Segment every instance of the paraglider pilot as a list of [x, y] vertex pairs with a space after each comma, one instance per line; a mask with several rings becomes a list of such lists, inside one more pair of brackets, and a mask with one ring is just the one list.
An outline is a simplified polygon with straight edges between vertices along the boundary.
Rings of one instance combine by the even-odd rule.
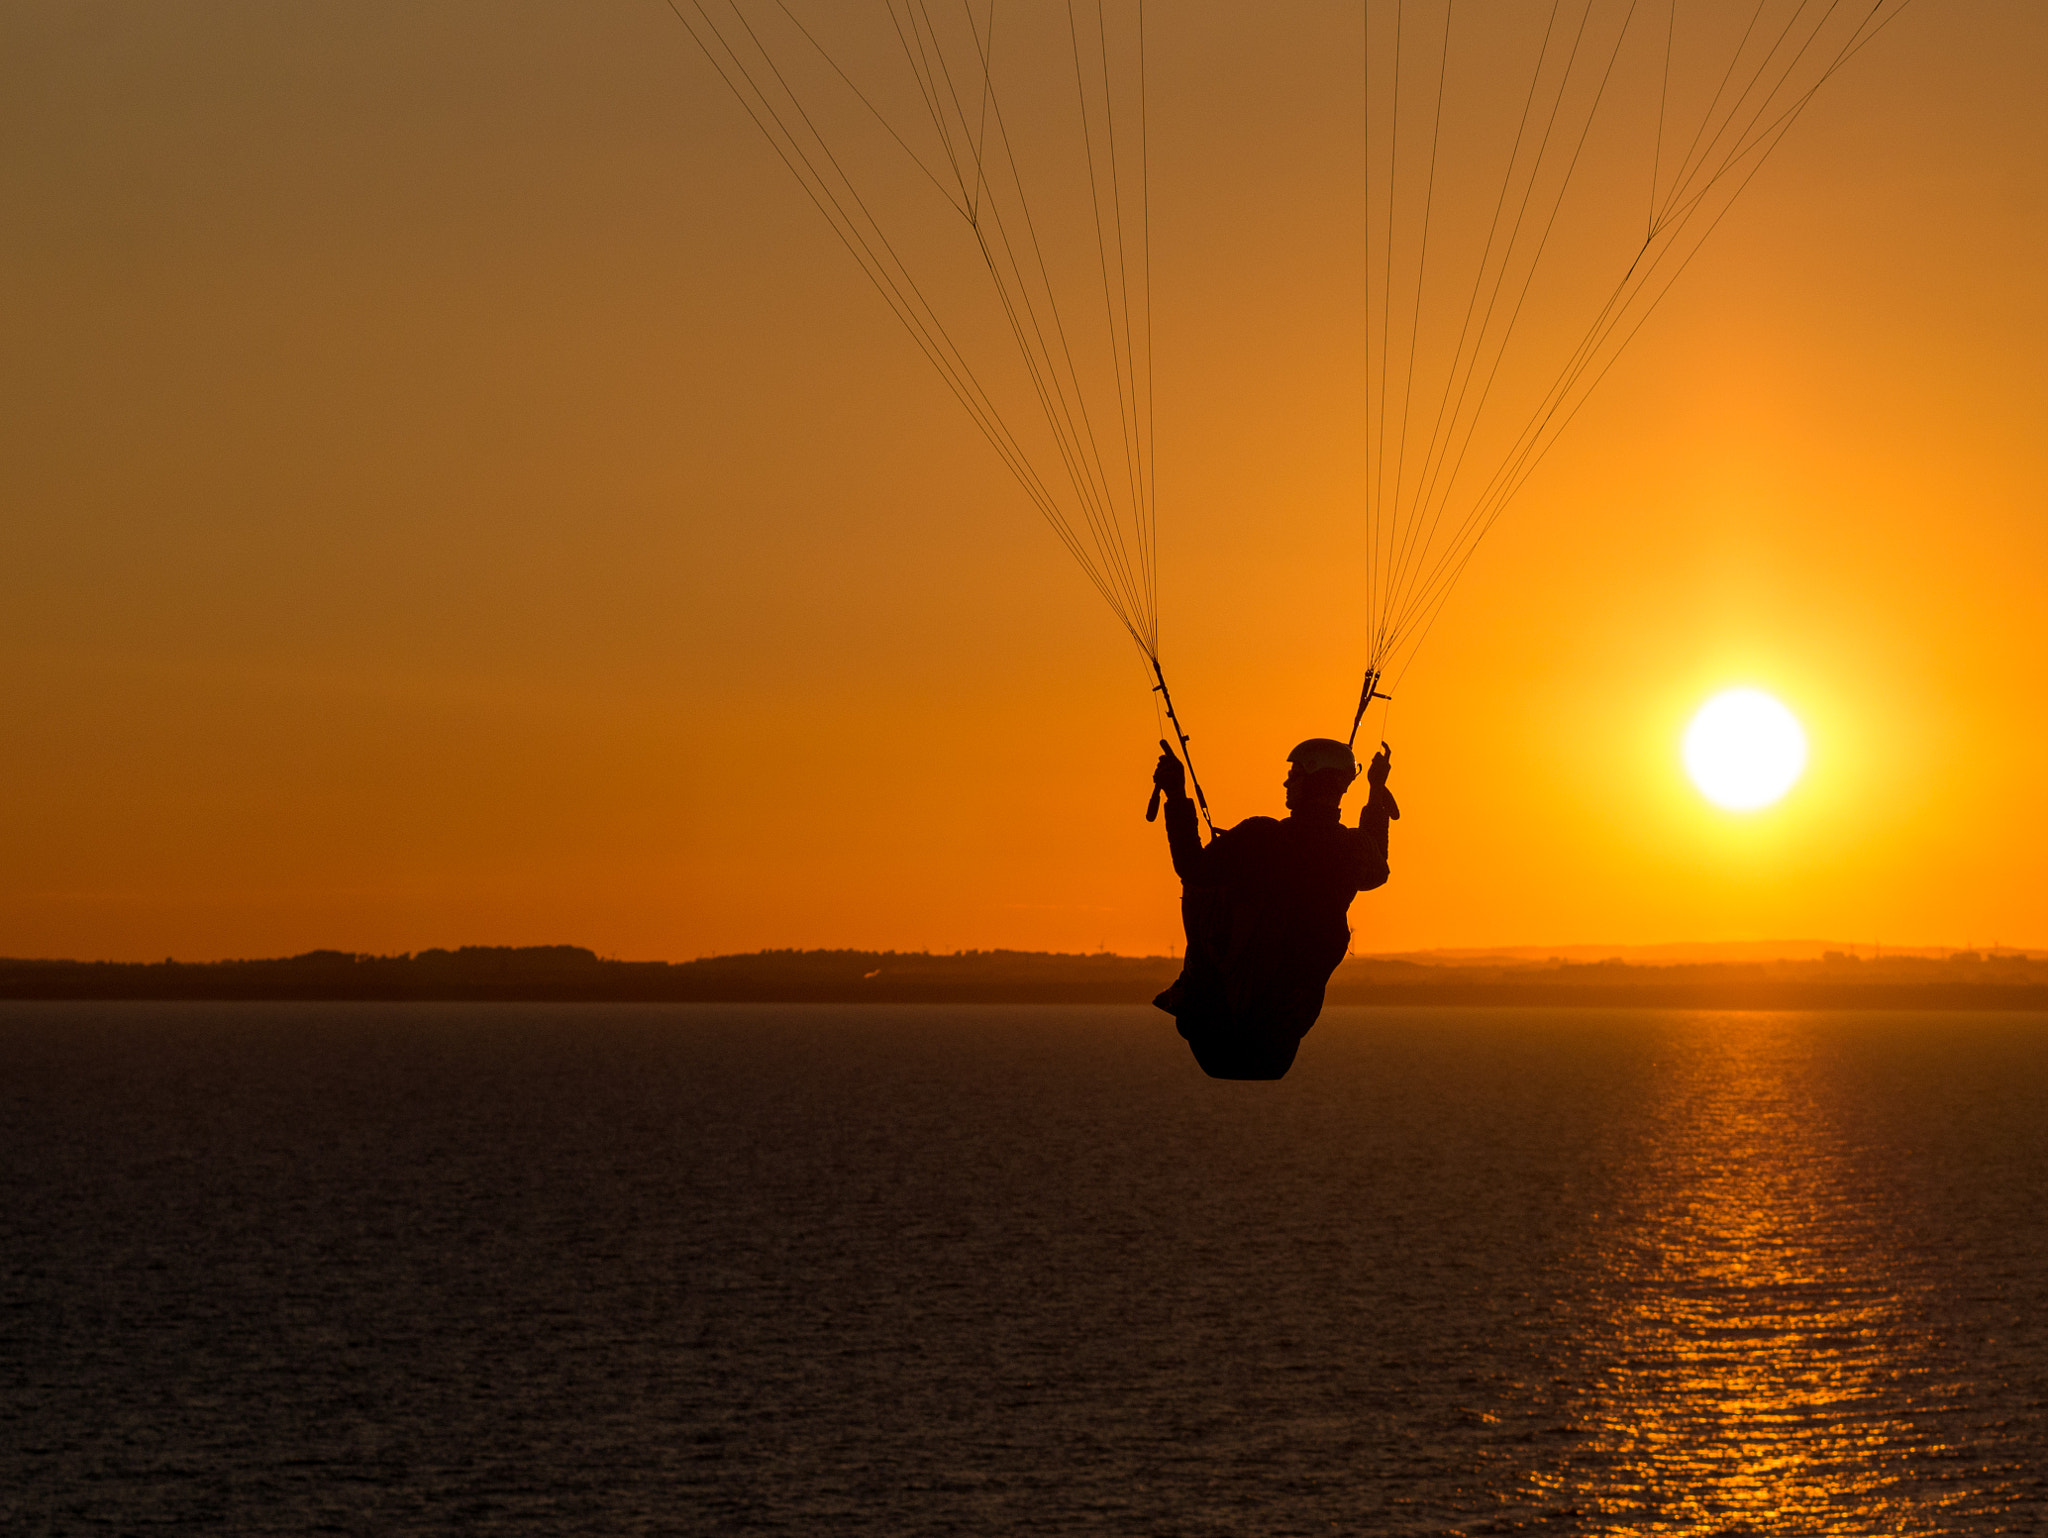
[[1356, 892], [1381, 887], [1387, 880], [1389, 824], [1401, 814], [1386, 785], [1392, 756], [1384, 743], [1365, 773], [1371, 790], [1353, 829], [1342, 822], [1341, 800], [1359, 772], [1350, 748], [1333, 739], [1309, 739], [1289, 753], [1285, 819], [1251, 817], [1202, 843], [1183, 765], [1165, 742], [1152, 781], [1165, 797], [1165, 819], [1173, 866], [1183, 882], [1182, 906], [1187, 945], [1183, 972], [1154, 1004], [1175, 1017], [1199, 1064], [1212, 1078], [1277, 1079], [1287, 1073], [1302, 1039], [1321, 1013], [1327, 982], [1349, 948], [1348, 908]]

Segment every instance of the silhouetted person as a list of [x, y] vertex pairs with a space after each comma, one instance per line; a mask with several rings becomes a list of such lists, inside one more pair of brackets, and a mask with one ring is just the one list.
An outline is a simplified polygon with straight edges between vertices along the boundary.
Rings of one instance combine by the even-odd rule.
[[1185, 768], [1164, 741], [1153, 782], [1165, 796], [1165, 821], [1174, 867], [1184, 883], [1182, 906], [1187, 945], [1183, 974], [1154, 1003], [1173, 1016], [1204, 1072], [1219, 1079], [1276, 1079], [1288, 1072], [1301, 1039], [1318, 1019], [1328, 980], [1349, 949], [1348, 908], [1355, 894], [1386, 883], [1389, 824], [1400, 812], [1386, 785], [1391, 755], [1384, 742], [1366, 773], [1371, 789], [1355, 829], [1343, 826], [1340, 802], [1359, 772], [1350, 748], [1332, 739], [1310, 739], [1292, 750], [1285, 785], [1288, 818], [1252, 817], [1201, 842], [1194, 805], [1185, 792]]

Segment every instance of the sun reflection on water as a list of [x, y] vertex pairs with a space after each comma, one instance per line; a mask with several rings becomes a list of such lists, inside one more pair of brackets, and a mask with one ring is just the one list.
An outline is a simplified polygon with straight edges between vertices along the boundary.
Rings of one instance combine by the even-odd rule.
[[1674, 1047], [1663, 1098], [1645, 1124], [1632, 1164], [1630, 1210], [1612, 1215], [1586, 1257], [1593, 1309], [1576, 1375], [1591, 1391], [1576, 1420], [1583, 1439], [1541, 1483], [1547, 1504], [1632, 1532], [1685, 1534], [1942, 1532], [1941, 1501], [1930, 1502], [1923, 1470], [1945, 1454], [1923, 1408], [1940, 1394], [1926, 1285], [1881, 1198], [1862, 1177], [1852, 1145], [1831, 1126], [1810, 1054], [1797, 1050], [1797, 1019], [1733, 1015], [1705, 1022]]

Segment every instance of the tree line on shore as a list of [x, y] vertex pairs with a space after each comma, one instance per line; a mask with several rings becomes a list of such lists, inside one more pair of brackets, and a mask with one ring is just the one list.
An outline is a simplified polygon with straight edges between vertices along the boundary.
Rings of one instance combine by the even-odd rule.
[[[0, 959], [0, 999], [190, 1000], [877, 1003], [1145, 1003], [1178, 973], [1177, 958], [994, 950], [947, 953], [838, 950], [776, 950], [671, 963], [606, 959], [583, 947], [467, 947], [382, 956], [327, 950], [274, 959], [146, 963]], [[1944, 956], [1903, 955], [1867, 960], [1832, 951], [1819, 960], [1663, 963], [1497, 959], [1472, 962], [1360, 956], [1340, 966], [1327, 994], [1331, 1004], [1531, 1004], [1746, 1008], [1894, 1007], [2048, 1009], [2048, 958], [1963, 951]]]

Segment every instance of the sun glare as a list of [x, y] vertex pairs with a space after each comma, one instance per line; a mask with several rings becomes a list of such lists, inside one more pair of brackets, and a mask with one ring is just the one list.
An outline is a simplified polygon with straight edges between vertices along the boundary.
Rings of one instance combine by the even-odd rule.
[[1806, 764], [1807, 738], [1795, 717], [1781, 702], [1760, 690], [1739, 687], [1713, 696], [1697, 712], [1683, 738], [1683, 757], [1688, 773], [1702, 794], [1717, 806], [1739, 812], [1759, 809], [1777, 802], [1798, 779]]

